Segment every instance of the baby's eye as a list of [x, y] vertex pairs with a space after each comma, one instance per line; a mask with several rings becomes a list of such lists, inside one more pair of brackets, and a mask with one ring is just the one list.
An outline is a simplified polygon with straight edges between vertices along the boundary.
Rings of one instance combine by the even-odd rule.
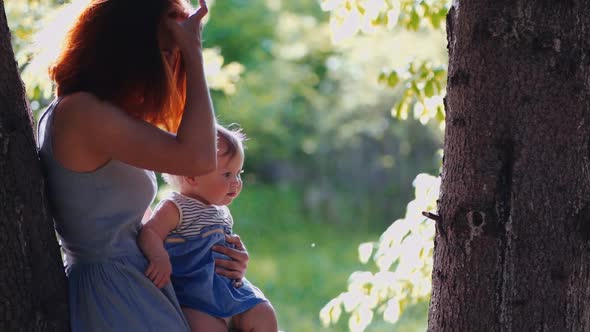
[[230, 172], [227, 172], [223, 173], [223, 176], [227, 178], [228, 178], [232, 175], [231, 174]]

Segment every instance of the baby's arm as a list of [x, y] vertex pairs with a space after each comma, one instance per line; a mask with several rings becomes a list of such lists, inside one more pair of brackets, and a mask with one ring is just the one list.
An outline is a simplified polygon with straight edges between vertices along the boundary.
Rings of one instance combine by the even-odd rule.
[[141, 229], [138, 239], [138, 244], [140, 248], [149, 261], [149, 264], [145, 272], [146, 276], [153, 281], [156, 286], [160, 288], [164, 287], [170, 280], [170, 275], [172, 270], [168, 254], [164, 247], [163, 243], [169, 232], [176, 228], [180, 217], [177, 207], [171, 201], [166, 201], [160, 205]]

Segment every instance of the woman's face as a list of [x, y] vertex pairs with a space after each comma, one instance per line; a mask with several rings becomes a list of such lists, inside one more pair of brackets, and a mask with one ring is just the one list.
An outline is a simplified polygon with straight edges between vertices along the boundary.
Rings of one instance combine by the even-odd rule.
[[160, 24], [158, 31], [158, 42], [161, 54], [164, 58], [168, 64], [171, 70], [173, 70], [178, 59], [180, 54], [180, 50], [173, 38], [170, 32], [166, 29], [164, 24]]

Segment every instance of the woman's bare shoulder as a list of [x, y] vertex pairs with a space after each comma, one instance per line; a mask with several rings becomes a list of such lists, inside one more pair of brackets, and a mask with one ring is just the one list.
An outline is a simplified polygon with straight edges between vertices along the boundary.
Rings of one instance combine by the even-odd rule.
[[93, 94], [88, 92], [74, 92], [76, 93], [69, 94], [62, 97], [58, 106], [57, 107], [58, 112], [63, 113], [80, 113], [96, 111], [105, 108], [109, 108], [108, 104], [101, 100]]
[[103, 164], [110, 159], [109, 155], [98, 149], [94, 141], [98, 139], [94, 136], [99, 136], [104, 139], [106, 135], [102, 134], [100, 126], [104, 116], [100, 110], [101, 106], [100, 100], [91, 93], [83, 92], [77, 92], [61, 97], [59, 103], [54, 111], [53, 124], [53, 128], [54, 152], [56, 157], [64, 166], [75, 171], [85, 172], [93, 170]]
[[76, 124], [80, 130], [86, 130], [90, 127], [101, 127], [105, 122], [116, 121], [126, 121], [129, 116], [117, 106], [107, 101], [101, 99], [89, 92], [77, 92], [62, 97], [60, 102], [56, 109], [56, 118], [58, 122], [66, 122], [69, 124]]
[[90, 92], [80, 91], [79, 92], [75, 92], [61, 97], [63, 103], [64, 102], [77, 103], [81, 102], [84, 103], [91, 103], [98, 102], [100, 98], [96, 97], [93, 93]]

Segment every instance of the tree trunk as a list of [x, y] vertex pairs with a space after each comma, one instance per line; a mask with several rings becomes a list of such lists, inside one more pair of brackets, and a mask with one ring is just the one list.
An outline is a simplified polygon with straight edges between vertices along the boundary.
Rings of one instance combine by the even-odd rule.
[[18, 74], [17, 67], [10, 41], [10, 34], [7, 26], [4, 2], [0, 0], [0, 195], [0, 331], [65, 331], [69, 330], [65, 276], [55, 235], [48, 210], [40, 163], [37, 156], [33, 128], [33, 121], [26, 101], [23, 84]]
[[441, 192], [434, 255], [433, 290], [429, 314], [429, 331], [590, 331], [590, 94], [590, 8], [585, 1], [468, 0], [454, 1], [447, 18], [449, 72], [446, 108], [447, 112]]

